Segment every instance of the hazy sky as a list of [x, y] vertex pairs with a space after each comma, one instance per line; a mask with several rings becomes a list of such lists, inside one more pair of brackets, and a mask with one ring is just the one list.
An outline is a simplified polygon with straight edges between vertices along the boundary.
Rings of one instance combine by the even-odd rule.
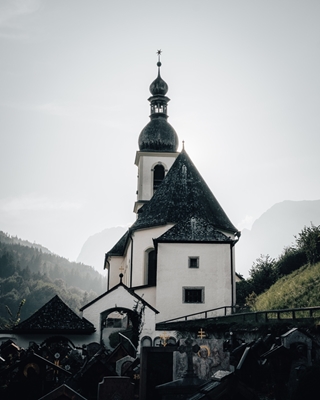
[[233, 223], [240, 229], [251, 226], [252, 222], [275, 203], [285, 200], [320, 200], [319, 167], [320, 137], [320, 0], [285, 1], [277, 0], [164, 0], [160, 1], [104, 0], [87, 1], [77, 0], [0, 0], [0, 151], [0, 230], [43, 245], [58, 254], [74, 260], [88, 237], [108, 227], [131, 224], [134, 220], [133, 207], [135, 199], [137, 170], [134, 161], [139, 133], [149, 121], [149, 86], [156, 76], [157, 49], [162, 49], [162, 76], [169, 86], [169, 121], [185, 144], [186, 150]]

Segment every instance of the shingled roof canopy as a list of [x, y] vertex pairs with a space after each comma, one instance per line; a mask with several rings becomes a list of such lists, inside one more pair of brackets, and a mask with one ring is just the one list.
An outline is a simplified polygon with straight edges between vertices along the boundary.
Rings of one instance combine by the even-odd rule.
[[177, 223], [186, 219], [191, 216], [204, 218], [213, 225], [216, 229], [233, 233], [238, 232], [229, 219], [194, 165], [184, 149], [182, 150], [163, 181], [150, 201], [143, 206], [139, 211], [137, 220], [131, 227], [133, 230], [152, 227], [169, 223]]
[[218, 242], [225, 243], [233, 243], [234, 241], [229, 237], [215, 229], [215, 227], [206, 220], [202, 218], [198, 217], [191, 217], [184, 221], [178, 223], [173, 227], [167, 231], [161, 236], [154, 240], [156, 243], [163, 242], [191, 242], [214, 243]]
[[138, 210], [138, 218], [128, 231], [106, 255], [106, 257], [116, 255], [123, 255], [125, 250], [130, 231], [165, 225], [171, 223], [173, 224], [182, 223], [189, 220], [193, 217], [200, 221], [205, 221], [206, 227], [209, 223], [216, 231], [230, 232], [230, 234], [239, 233], [231, 222], [191, 160], [185, 150], [182, 150], [164, 179], [152, 198]]
[[81, 318], [73, 311], [56, 295], [48, 302], [30, 317], [17, 325], [14, 329], [15, 332], [24, 333], [35, 333], [76, 334], [89, 334], [95, 332], [95, 328], [93, 324], [84, 318]]

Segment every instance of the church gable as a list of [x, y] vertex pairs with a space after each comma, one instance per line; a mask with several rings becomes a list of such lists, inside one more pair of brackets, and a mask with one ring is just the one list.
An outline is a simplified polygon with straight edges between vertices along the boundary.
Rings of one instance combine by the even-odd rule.
[[154, 226], [165, 225], [169, 223], [177, 223], [193, 216], [204, 218], [209, 222], [217, 229], [233, 233], [238, 231], [231, 222], [192, 162], [185, 150], [182, 150], [167, 175], [150, 201], [141, 208], [138, 213], [138, 218], [131, 228], [133, 230], [147, 228]]
[[130, 307], [137, 302], [141, 302], [144, 306], [150, 308], [153, 312], [158, 313], [158, 311], [149, 304], [141, 297], [121, 282], [119, 284], [103, 294], [99, 296], [95, 299], [86, 305], [79, 310], [91, 314], [91, 311], [86, 310], [101, 310], [105, 307], [110, 308], [114, 307], [115, 304], [120, 307], [132, 308]]
[[155, 240], [154, 239], [155, 243], [164, 242], [202, 242], [200, 243], [209, 242], [222, 242], [229, 243], [233, 242], [230, 237], [229, 237], [215, 229], [213, 225], [205, 219], [200, 217], [191, 217], [177, 224]]

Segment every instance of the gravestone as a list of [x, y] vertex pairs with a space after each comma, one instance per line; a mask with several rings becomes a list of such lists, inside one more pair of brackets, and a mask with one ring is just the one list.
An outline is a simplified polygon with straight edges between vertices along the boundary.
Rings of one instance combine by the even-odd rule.
[[165, 347], [141, 347], [140, 370], [140, 400], [156, 400], [155, 390], [156, 386], [173, 380], [173, 353], [176, 348], [167, 346]]
[[131, 363], [132, 364], [135, 359], [132, 357], [128, 355], [116, 361], [116, 371], [118, 375], [119, 376], [123, 376], [123, 372], [124, 368], [128, 367]]
[[[193, 339], [193, 345], [198, 345], [198, 350], [192, 353], [192, 358], [193, 370], [195, 374], [200, 380], [209, 380], [215, 372], [219, 370], [230, 370], [230, 360], [229, 353], [223, 350], [223, 340], [214, 338], [210, 339], [198, 339]], [[184, 377], [187, 371], [187, 353], [183, 352], [175, 352], [173, 362], [174, 360], [173, 369], [173, 379], [179, 379]], [[186, 340], [181, 340], [180, 342], [183, 346]]]
[[134, 386], [131, 382], [130, 377], [122, 377], [116, 376], [118, 377], [107, 377], [103, 378], [103, 381], [99, 383], [98, 390], [98, 395], [97, 400], [132, 400], [134, 397]]
[[193, 360], [194, 354], [200, 351], [201, 349], [189, 336], [177, 349], [180, 354], [184, 356], [184, 360], [186, 363], [186, 369], [183, 378], [171, 381], [171, 382], [156, 386], [156, 398], [163, 400], [185, 400], [191, 396], [192, 394], [196, 393], [198, 389], [205, 381], [198, 378], [194, 371], [194, 365]]

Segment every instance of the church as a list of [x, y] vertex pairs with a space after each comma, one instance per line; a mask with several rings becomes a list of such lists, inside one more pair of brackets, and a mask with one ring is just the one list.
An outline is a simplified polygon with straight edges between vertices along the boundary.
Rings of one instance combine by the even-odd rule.
[[217, 316], [220, 308], [236, 306], [235, 246], [241, 234], [232, 223], [191, 160], [183, 144], [182, 151], [178, 151], [179, 140], [176, 132], [168, 121], [168, 86], [161, 76], [160, 50], [157, 64], [158, 72], [156, 79], [150, 84], [150, 121], [142, 130], [138, 139], [139, 148], [136, 152], [135, 163], [138, 169], [137, 197], [134, 207], [136, 220], [119, 241], [106, 253], [104, 267], [108, 272], [108, 283], [107, 292], [82, 308], [83, 317], [92, 323], [96, 328], [97, 341], [106, 343], [106, 328], [112, 326], [112, 320], [120, 326], [125, 317], [130, 322], [130, 313], [134, 308], [144, 314], [140, 337], [142, 345], [156, 345], [160, 335], [156, 330], [157, 323], [180, 318], [187, 315], [201, 313], [211, 310], [217, 310]]

